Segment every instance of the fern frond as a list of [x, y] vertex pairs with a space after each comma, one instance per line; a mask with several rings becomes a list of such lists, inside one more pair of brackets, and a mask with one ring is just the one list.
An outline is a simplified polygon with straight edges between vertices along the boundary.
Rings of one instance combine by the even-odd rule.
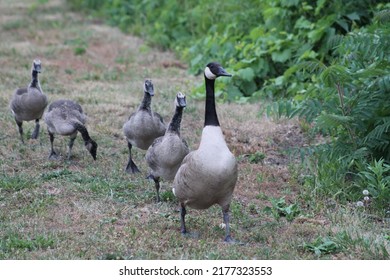
[[389, 137], [388, 133], [390, 132], [390, 117], [384, 117], [386, 118], [382, 118], [376, 125], [374, 129], [369, 133], [367, 135], [363, 140], [363, 142], [367, 144], [367, 143], [379, 141], [382, 139], [385, 139], [385, 141], [389, 141], [385, 138]]
[[344, 83], [350, 80], [351, 78], [350, 74], [348, 71], [348, 69], [341, 65], [333, 65], [328, 67], [321, 73], [320, 77], [323, 82], [326, 86], [331, 87], [335, 86], [335, 84], [340, 83]]
[[327, 68], [325, 64], [319, 60], [315, 59], [309, 59], [311, 60], [303, 61], [301, 62], [292, 66], [288, 69], [285, 71], [284, 76], [286, 78], [297, 72], [301, 71], [305, 71], [311, 74], [315, 73], [319, 74]]
[[390, 75], [386, 75], [388, 76], [381, 77], [376, 80], [376, 82], [379, 87], [380, 91], [385, 92], [390, 92]]
[[334, 49], [341, 45], [344, 42], [345, 36], [341, 35], [335, 35], [331, 37], [329, 37], [331, 38], [327, 41], [326, 46], [328, 50]]
[[386, 23], [390, 21], [390, 9], [385, 9], [387, 10], [383, 10], [376, 13], [374, 19], [383, 24]]
[[319, 114], [321, 114], [323, 107], [320, 101], [318, 100], [308, 100], [300, 104], [300, 106], [297, 106], [293, 113], [292, 112], [292, 117], [297, 116], [304, 119], [309, 123], [313, 121]]
[[377, 68], [374, 65], [373, 67], [369, 67], [364, 69], [360, 69], [360, 70], [352, 74], [351, 74], [353, 78], [358, 79], [368, 79], [374, 77], [382, 76], [386, 74], [387, 72], [386, 70]]
[[340, 126], [346, 127], [348, 125], [353, 121], [353, 118], [349, 116], [344, 116], [340, 115], [323, 113], [317, 118], [317, 122], [318, 126], [325, 130], [331, 130], [336, 128]]

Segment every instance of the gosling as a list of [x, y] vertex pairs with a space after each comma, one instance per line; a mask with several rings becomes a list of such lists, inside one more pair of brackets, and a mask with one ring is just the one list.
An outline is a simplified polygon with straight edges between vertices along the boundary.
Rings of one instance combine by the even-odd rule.
[[86, 121], [86, 117], [81, 106], [77, 103], [71, 100], [58, 100], [51, 103], [47, 111], [44, 115], [44, 119], [48, 130], [51, 146], [51, 152], [49, 156], [50, 159], [57, 159], [58, 155], [54, 150], [53, 144], [54, 140], [54, 134], [57, 134], [65, 136], [70, 136], [70, 141], [68, 147], [68, 153], [67, 158], [70, 159], [73, 145], [79, 131], [83, 139], [86, 149], [89, 151], [94, 160], [96, 160], [97, 150], [97, 143], [91, 139], [85, 125]]
[[27, 88], [20, 88], [16, 89], [11, 99], [10, 104], [10, 108], [13, 115], [19, 131], [21, 142], [24, 143], [23, 134], [23, 126], [22, 128], [23, 121], [28, 121], [35, 120], [35, 128], [31, 136], [32, 139], [37, 139], [39, 135], [40, 127], [39, 121], [41, 119], [48, 102], [46, 95], [44, 95], [39, 82], [38, 75], [41, 71], [42, 67], [40, 59], [35, 59], [32, 64], [31, 73], [33, 78]]
[[136, 112], [132, 113], [123, 127], [123, 131], [128, 143], [129, 157], [125, 171], [132, 174], [140, 172], [133, 160], [131, 152], [133, 146], [134, 146], [146, 151], [156, 138], [164, 135], [166, 130], [166, 125], [165, 125], [162, 117], [157, 113], [152, 111], [151, 106], [152, 97], [154, 96], [154, 87], [151, 80], [145, 80], [144, 85], [144, 97]]
[[186, 106], [186, 96], [180, 92], [175, 96], [175, 111], [171, 121], [169, 124], [164, 136], [156, 138], [147, 151], [145, 158], [150, 169], [150, 175], [147, 177], [154, 180], [157, 194], [157, 202], [160, 202], [160, 196], [159, 192], [160, 188], [160, 179], [169, 180], [173, 180], [180, 165], [183, 159], [189, 152], [188, 146], [185, 140], [180, 137], [180, 125], [181, 123], [183, 110]]

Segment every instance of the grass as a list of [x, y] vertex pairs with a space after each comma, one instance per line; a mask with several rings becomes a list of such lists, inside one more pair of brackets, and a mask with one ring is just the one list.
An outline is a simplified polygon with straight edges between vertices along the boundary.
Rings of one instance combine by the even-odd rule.
[[[219, 117], [228, 145], [239, 161], [239, 177], [231, 207], [233, 236], [245, 245], [228, 245], [223, 243], [222, 217], [220, 208], [216, 206], [204, 211], [188, 209], [188, 229], [197, 234], [198, 238], [185, 238], [180, 235], [180, 222], [177, 202], [171, 191], [170, 182], [162, 182], [161, 203], [155, 203], [154, 181], [146, 180], [147, 168], [144, 158], [145, 152], [134, 148], [134, 159], [143, 172], [139, 175], [128, 175], [124, 171], [128, 156], [127, 146], [122, 131], [123, 124], [142, 99], [142, 87], [145, 77], [153, 80], [156, 92], [152, 105], [168, 122], [173, 111], [173, 99], [178, 89], [187, 95], [188, 106], [184, 113], [181, 132], [191, 149], [197, 149], [203, 124], [204, 102], [198, 98], [202, 93], [194, 93], [193, 89], [202, 83], [202, 76], [193, 77], [180, 67], [175, 67], [177, 60], [172, 53], [159, 51], [148, 46], [142, 40], [124, 34], [119, 31], [69, 11], [62, 1], [14, 1], [0, 0], [0, 26], [2, 37], [0, 44], [0, 92], [0, 124], [3, 132], [0, 139], [0, 259], [389, 259], [389, 225], [368, 218], [352, 206], [335, 204], [329, 207], [326, 199], [313, 197], [307, 188], [303, 187], [300, 179], [303, 168], [286, 152], [288, 148], [303, 145], [305, 140], [298, 122], [283, 120], [273, 121], [258, 115], [260, 104], [217, 104]], [[8, 108], [9, 99], [14, 89], [29, 84], [31, 60], [39, 56], [44, 67], [40, 76], [41, 86], [51, 102], [64, 97], [81, 103], [88, 117], [87, 127], [91, 136], [98, 144], [98, 159], [94, 161], [86, 150], [80, 137], [76, 139], [71, 160], [65, 160], [69, 138], [57, 136], [54, 143], [62, 158], [56, 161], [48, 160], [50, 146], [45, 124], [41, 122], [41, 134], [38, 140], [28, 139], [34, 127], [33, 122], [24, 123], [26, 145], [20, 143], [17, 128]], [[331, 249], [334, 242], [338, 250]]]

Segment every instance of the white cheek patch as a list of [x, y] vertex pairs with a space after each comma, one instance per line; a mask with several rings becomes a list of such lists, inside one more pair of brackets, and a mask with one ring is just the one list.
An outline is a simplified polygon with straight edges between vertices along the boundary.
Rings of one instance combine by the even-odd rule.
[[214, 80], [218, 77], [214, 74], [213, 74], [209, 68], [210, 67], [206, 67], [205, 70], [205, 75], [208, 79], [213, 80]]

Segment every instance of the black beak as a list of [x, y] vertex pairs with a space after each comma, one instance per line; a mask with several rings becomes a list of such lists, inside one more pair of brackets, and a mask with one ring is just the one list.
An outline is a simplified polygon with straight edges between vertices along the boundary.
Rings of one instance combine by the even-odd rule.
[[177, 98], [178, 104], [180, 107], [186, 107], [186, 98], [185, 97], [183, 98]]
[[217, 76], [224, 76], [231, 77], [232, 75], [227, 72], [226, 71], [223, 67], [219, 66], [221, 67], [218, 67], [218, 71]]

